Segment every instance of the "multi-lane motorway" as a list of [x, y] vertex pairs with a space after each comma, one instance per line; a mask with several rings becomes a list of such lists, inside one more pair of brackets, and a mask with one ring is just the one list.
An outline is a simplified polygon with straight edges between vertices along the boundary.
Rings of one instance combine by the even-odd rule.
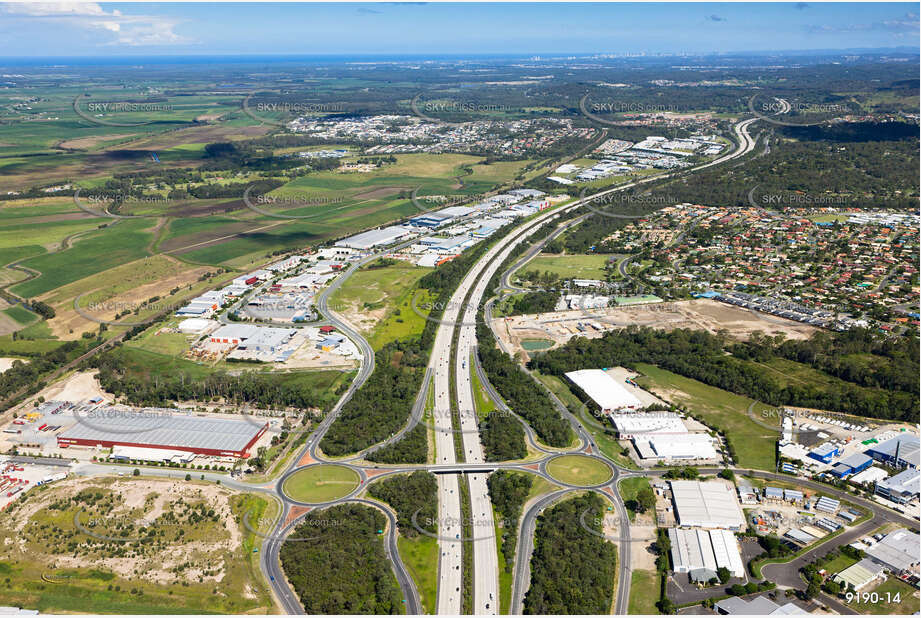
[[[459, 614], [463, 609], [463, 551], [473, 551], [473, 612], [477, 614], [498, 614], [498, 568], [492, 510], [486, 486], [487, 474], [500, 468], [535, 473], [565, 488], [531, 503], [523, 514], [513, 584], [512, 613], [520, 613], [528, 582], [528, 564], [532, 546], [535, 518], [542, 509], [569, 492], [586, 488], [562, 483], [547, 474], [545, 463], [562, 452], [577, 453], [605, 461], [614, 471], [612, 478], [601, 486], [589, 488], [607, 498], [617, 510], [619, 523], [619, 570], [615, 613], [626, 614], [630, 580], [630, 543], [629, 520], [616, 486], [620, 477], [638, 474], [618, 467], [600, 455], [589, 434], [572, 416], [582, 443], [574, 449], [551, 452], [539, 445], [527, 426], [528, 441], [545, 455], [528, 463], [484, 463], [477, 426], [470, 371], [479, 370], [479, 378], [501, 409], [505, 407], [476, 363], [476, 313], [487, 291], [486, 286], [510, 252], [546, 222], [580, 207], [588, 200], [674, 175], [666, 174], [621, 185], [584, 200], [579, 200], [528, 220], [494, 244], [468, 272], [441, 316], [423, 389], [434, 388], [435, 464], [386, 466], [368, 464], [357, 457], [335, 461], [357, 471], [364, 482], [368, 477], [365, 472], [374, 469], [375, 478], [425, 469], [438, 476], [439, 514], [439, 579], [436, 613]], [[318, 307], [327, 320], [360, 345], [364, 358], [356, 380], [307, 441], [303, 449], [282, 478], [303, 467], [297, 463], [305, 455], [316, 462], [327, 461], [317, 447], [328, 427], [332, 424], [345, 403], [364, 382], [373, 368], [373, 352], [367, 342], [328, 306], [328, 297], [352, 271], [377, 256], [371, 256], [354, 265], [318, 298]], [[263, 546], [262, 567], [281, 606], [289, 613], [304, 613], [284, 578], [278, 562], [278, 548], [300, 519], [289, 517], [292, 507], [305, 506], [283, 494], [280, 480], [257, 488], [275, 494], [283, 503], [282, 515]], [[387, 547], [410, 614], [422, 612], [417, 591], [396, 550], [396, 526], [393, 512], [378, 503], [367, 502], [384, 511], [390, 521]], [[739, 142], [733, 151], [709, 163], [677, 173], [688, 173], [735, 159], [753, 151], [756, 142], [747, 131], [756, 118], [740, 122], [733, 127]], [[404, 432], [420, 421], [424, 396], [420, 396]], [[309, 505], [318, 509], [341, 502], [358, 501], [365, 483], [348, 496], [325, 505]], [[470, 512], [462, 513], [460, 484], [465, 481], [470, 499]], [[464, 520], [473, 524], [472, 539], [464, 537]], [[911, 521], [886, 513], [886, 517], [911, 525]], [[461, 448], [462, 458], [456, 456], [456, 441]], [[868, 502], [874, 513], [883, 508]], [[835, 494], [835, 490], [822, 486], [823, 492]]]

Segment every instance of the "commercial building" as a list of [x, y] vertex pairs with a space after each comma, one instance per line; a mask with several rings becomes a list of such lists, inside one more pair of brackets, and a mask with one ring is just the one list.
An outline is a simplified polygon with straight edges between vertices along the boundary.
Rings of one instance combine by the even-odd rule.
[[871, 466], [873, 462], [873, 458], [863, 453], [855, 453], [839, 461], [832, 466], [831, 473], [838, 477], [843, 478], [861, 472]]
[[335, 246], [361, 250], [365, 250], [380, 246], [392, 244], [411, 235], [413, 231], [407, 228], [399, 226], [390, 226], [388, 227], [375, 229], [335, 242]]
[[826, 443], [807, 453], [809, 457], [824, 463], [830, 464], [833, 458], [839, 454], [839, 450], [837, 446], [831, 443]]
[[739, 597], [731, 597], [716, 602], [714, 608], [718, 614], [725, 615], [797, 615], [808, 614], [808, 612], [791, 602], [782, 606], [762, 595], [749, 600]]
[[901, 468], [905, 467], [918, 468], [921, 457], [921, 441], [918, 436], [906, 433], [902, 433], [894, 438], [873, 446], [867, 450], [866, 454], [887, 465]]
[[[671, 528], [668, 532], [670, 542], [673, 567], [675, 572], [689, 574], [702, 569], [715, 575], [719, 567], [726, 567], [734, 577], [744, 577], [744, 568], [738, 544], [733, 533], [727, 530], [714, 530]], [[701, 577], [702, 581], [709, 581], [709, 576], [705, 579]]]
[[274, 352], [289, 342], [298, 331], [294, 329], [266, 327], [261, 327], [248, 324], [227, 324], [210, 334], [211, 343], [234, 345], [241, 349], [258, 352]]
[[147, 448], [189, 452], [204, 455], [249, 458], [249, 450], [268, 428], [268, 423], [258, 423], [242, 420], [180, 416], [170, 414], [165, 411], [148, 411], [130, 412], [112, 409], [111, 413], [98, 413], [59, 434], [57, 438], [59, 446], [77, 445], [91, 447], [111, 448], [119, 446]]
[[840, 508], [840, 500], [830, 498], [826, 496], [820, 496], [815, 505], [815, 510], [819, 512], [834, 513]]
[[670, 481], [672, 497], [678, 522], [683, 527], [717, 528], [733, 530], [741, 530], [745, 524], [744, 516], [733, 489], [729, 484], [718, 481], [703, 482], [697, 481]]
[[877, 543], [866, 550], [867, 556], [893, 573], [899, 575], [912, 571], [916, 571], [921, 559], [921, 548], [919, 535], [902, 528], [888, 534]]
[[849, 478], [851, 483], [863, 485], [869, 485], [877, 483], [889, 477], [887, 472], [881, 468], [871, 467]]
[[190, 318], [184, 320], [178, 324], [178, 330], [184, 334], [200, 334], [218, 323], [214, 321], [206, 319], [196, 318]]
[[917, 498], [921, 495], [921, 471], [909, 468], [890, 478], [877, 482], [876, 487], [876, 493], [882, 497], [896, 503], [903, 504], [907, 503]]
[[564, 374], [578, 387], [605, 413], [623, 409], [634, 409], [642, 407], [640, 400], [626, 389], [626, 388], [604, 371], [597, 369], [590, 369], [570, 372]]
[[855, 591], [859, 591], [868, 585], [882, 578], [884, 571], [883, 567], [869, 558], [864, 558], [833, 576], [833, 580], [845, 588], [849, 585], [853, 587]]
[[690, 460], [711, 460], [719, 458], [713, 444], [713, 438], [705, 433], [685, 433], [674, 435], [637, 435], [633, 437], [633, 443], [641, 458], [667, 461]]
[[658, 412], [618, 414], [611, 414], [610, 418], [616, 429], [620, 439], [631, 439], [638, 436], [643, 437], [648, 437], [652, 435], [683, 435], [688, 434], [687, 428], [677, 414], [670, 412]]

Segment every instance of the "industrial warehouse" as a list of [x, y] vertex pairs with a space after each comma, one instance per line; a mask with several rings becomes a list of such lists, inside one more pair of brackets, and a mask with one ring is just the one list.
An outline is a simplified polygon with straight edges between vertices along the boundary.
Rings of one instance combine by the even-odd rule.
[[154, 414], [143, 412], [132, 412], [111, 408], [102, 408], [93, 411], [92, 415], [79, 419], [77, 423], [57, 436], [58, 447], [78, 446], [108, 448], [115, 447], [139, 447], [145, 449], [164, 449], [220, 457], [249, 458], [252, 447], [267, 430], [268, 423], [257, 423], [244, 420], [194, 417], [174, 415], [159, 411]]
[[673, 568], [675, 572], [689, 574], [691, 580], [697, 582], [708, 582], [717, 577], [717, 569], [724, 566], [733, 577], [744, 577], [744, 567], [738, 544], [732, 531], [720, 529], [711, 530], [670, 528], [668, 534], [670, 540]]
[[742, 530], [745, 526], [745, 519], [733, 487], [724, 482], [716, 481], [703, 482], [697, 481], [671, 481], [670, 486], [677, 519], [681, 527], [715, 528], [731, 530]]
[[599, 369], [587, 369], [565, 373], [566, 377], [586, 394], [599, 408], [603, 413], [607, 414], [617, 410], [628, 409], [637, 409], [643, 406], [640, 400], [604, 371]]

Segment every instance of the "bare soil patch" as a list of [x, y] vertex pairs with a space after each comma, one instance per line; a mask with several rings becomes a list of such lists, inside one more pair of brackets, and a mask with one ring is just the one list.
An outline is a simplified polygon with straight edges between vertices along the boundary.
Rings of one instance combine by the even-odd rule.
[[138, 135], [137, 133], [125, 133], [127, 134], [107, 135], [91, 136], [68, 140], [63, 141], [58, 144], [59, 148], [71, 150], [82, 150], [91, 148], [103, 142], [124, 139]]

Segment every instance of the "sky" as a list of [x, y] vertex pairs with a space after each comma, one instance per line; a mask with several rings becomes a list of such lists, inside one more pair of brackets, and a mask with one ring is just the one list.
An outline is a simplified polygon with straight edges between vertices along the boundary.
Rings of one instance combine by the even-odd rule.
[[343, 55], [586, 54], [691, 53], [909, 47], [919, 48], [918, 3], [682, 3], [666, 4], [534, 3], [472, 4], [408, 2], [326, 4], [314, 3], [85, 3], [0, 3], [0, 57], [137, 56], [166, 55], [299, 55], [326, 54]]

